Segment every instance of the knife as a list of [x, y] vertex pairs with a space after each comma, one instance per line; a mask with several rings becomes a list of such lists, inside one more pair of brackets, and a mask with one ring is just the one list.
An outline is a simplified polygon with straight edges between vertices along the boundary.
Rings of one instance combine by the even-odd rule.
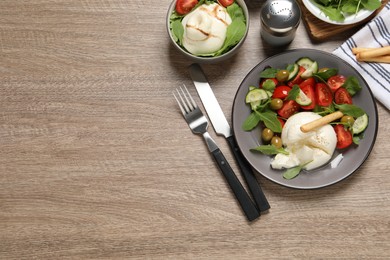
[[200, 98], [214, 128], [216, 133], [225, 137], [226, 138], [236, 160], [243, 176], [258, 208], [261, 211], [269, 210], [270, 206], [255, 176], [249, 163], [243, 156], [239, 149], [233, 134], [233, 132], [212, 90], [200, 65], [195, 63], [195, 64], [190, 65], [190, 74]]

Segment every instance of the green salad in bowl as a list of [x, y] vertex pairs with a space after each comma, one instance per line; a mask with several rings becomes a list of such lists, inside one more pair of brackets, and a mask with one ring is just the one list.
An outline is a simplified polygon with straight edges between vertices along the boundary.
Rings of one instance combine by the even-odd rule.
[[247, 34], [249, 25], [248, 20], [248, 11], [244, 1], [240, 0], [178, 0], [172, 2], [167, 15], [167, 28], [171, 39], [174, 44], [182, 53], [198, 62], [207, 61], [219, 61], [224, 59], [233, 55], [243, 42]]

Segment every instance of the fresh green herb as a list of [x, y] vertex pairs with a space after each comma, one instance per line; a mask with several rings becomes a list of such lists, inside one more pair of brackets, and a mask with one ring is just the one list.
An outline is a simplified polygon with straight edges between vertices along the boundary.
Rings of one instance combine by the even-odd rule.
[[288, 179], [292, 179], [299, 175], [299, 174], [305, 166], [311, 162], [313, 161], [310, 161], [301, 165], [299, 165], [295, 167], [287, 169], [285, 173], [284, 171], [283, 178]]
[[254, 111], [248, 116], [244, 122], [242, 127], [244, 131], [249, 131], [256, 127], [259, 123], [260, 121], [264, 122], [265, 126], [270, 129], [275, 133], [280, 133], [282, 130], [282, 126], [280, 122], [277, 118], [277, 117], [276, 113], [269, 110], [263, 111], [265, 112]]
[[286, 99], [291, 100], [296, 100], [299, 94], [300, 90], [299, 86], [298, 85], [294, 85], [290, 91], [289, 92], [286, 98]]
[[313, 74], [313, 76], [322, 81], [326, 83], [326, 82], [329, 78], [338, 74], [338, 69], [332, 68], [331, 68], [324, 71], [318, 72]]
[[353, 76], [351, 76], [347, 78], [343, 85], [344, 88], [348, 91], [351, 96], [354, 96], [357, 92], [361, 91], [362, 88], [359, 83], [357, 78]]
[[253, 129], [257, 126], [261, 119], [259, 115], [256, 111], [253, 111], [245, 120], [242, 126], [243, 130], [246, 131], [251, 131]]
[[365, 111], [359, 107], [355, 105], [345, 104], [334, 104], [335, 108], [336, 108], [342, 112], [343, 114], [351, 116], [355, 118], [357, 118], [365, 114]]
[[261, 120], [262, 121], [263, 121], [266, 127], [270, 129], [275, 133], [281, 133], [282, 131], [282, 126], [280, 122], [277, 118], [277, 114], [275, 112], [268, 110], [269, 111], [261, 112], [257, 112]]
[[263, 89], [268, 91], [273, 92], [276, 86], [275, 82], [274, 81], [270, 79], [266, 79], [262, 85]]
[[231, 24], [227, 27], [226, 38], [223, 45], [221, 49], [214, 54], [214, 56], [217, 56], [222, 54], [228, 51], [229, 50], [239, 42], [243, 37], [245, 33], [246, 27], [246, 25], [244, 21], [239, 19], [234, 19]]
[[295, 166], [297, 167], [290, 168], [285, 171], [283, 175], [283, 179], [284, 178], [289, 180], [295, 178], [301, 171], [303, 167], [301, 166]]
[[340, 22], [344, 21], [347, 16], [352, 15], [357, 13], [361, 10], [364, 9], [372, 11], [375, 10], [381, 6], [381, 0], [310, 0], [316, 6], [331, 20]]
[[260, 78], [275, 78], [278, 71], [278, 69], [272, 68], [267, 68], [260, 73]]
[[251, 151], [260, 152], [266, 155], [277, 155], [275, 154], [281, 153], [286, 155], [290, 154], [283, 148], [276, 148], [275, 146], [268, 144], [270, 145], [261, 145], [254, 148], [250, 149]]

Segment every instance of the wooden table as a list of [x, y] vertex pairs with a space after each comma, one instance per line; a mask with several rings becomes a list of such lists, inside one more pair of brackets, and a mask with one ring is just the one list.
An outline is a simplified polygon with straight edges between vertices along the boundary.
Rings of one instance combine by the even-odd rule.
[[[320, 258], [369, 259], [390, 257], [390, 181], [389, 156], [390, 122], [389, 111], [378, 103], [379, 127], [376, 145], [362, 168], [346, 180], [326, 188], [315, 190], [299, 190], [283, 187], [257, 175], [272, 208], [253, 223], [247, 222], [200, 137], [192, 134], [180, 114], [172, 95], [173, 90], [184, 83], [192, 87], [187, 67], [190, 63], [169, 44], [164, 21], [170, 0], [49, 1], [45, 0], [27, 1], [1, 0], [0, 8], [0, 259], [225, 259]], [[262, 2], [248, 1], [251, 26], [247, 40], [238, 55], [225, 63], [203, 66], [229, 122], [234, 95], [240, 82], [253, 66], [265, 58], [282, 51], [265, 44], [259, 36], [259, 9]], [[293, 43], [286, 48], [314, 48], [331, 52], [346, 39], [346, 35], [320, 42], [311, 41], [302, 24]], [[209, 130], [238, 174], [238, 170], [226, 141]]]

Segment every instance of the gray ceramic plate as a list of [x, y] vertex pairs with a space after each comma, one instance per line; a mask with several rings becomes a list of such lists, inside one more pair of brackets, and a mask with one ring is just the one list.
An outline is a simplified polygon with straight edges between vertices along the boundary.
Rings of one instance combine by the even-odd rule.
[[[378, 122], [377, 109], [372, 93], [365, 81], [354, 68], [343, 60], [332, 54], [326, 52], [310, 49], [296, 49], [273, 56], [261, 62], [251, 70], [241, 83], [235, 97], [233, 105], [232, 118], [233, 128], [238, 145], [243, 154], [254, 169], [262, 175], [270, 180], [287, 187], [303, 189], [312, 189], [324, 187], [338, 182], [346, 178], [356, 171], [362, 165], [369, 155], [374, 145], [377, 133]], [[329, 163], [319, 168], [309, 171], [303, 171], [295, 178], [291, 180], [287, 180], [282, 177], [284, 170], [275, 170], [270, 167], [271, 157], [257, 153], [250, 152], [250, 149], [260, 145], [260, 127], [257, 127], [253, 130], [249, 132], [242, 130], [242, 124], [251, 111], [249, 106], [245, 102], [245, 98], [249, 86], [259, 84], [259, 74], [268, 66], [279, 68], [283, 68], [288, 64], [293, 63], [301, 57], [309, 57], [318, 62], [320, 67], [338, 68], [340, 74], [347, 76], [353, 75], [357, 77], [363, 89], [358, 94], [353, 97], [354, 104], [364, 109], [369, 117], [369, 123], [368, 127], [365, 131], [364, 137], [358, 146], [353, 145], [342, 151], [344, 158], [336, 168], [332, 168]], [[340, 152], [336, 150], [332, 159], [336, 157]]]

